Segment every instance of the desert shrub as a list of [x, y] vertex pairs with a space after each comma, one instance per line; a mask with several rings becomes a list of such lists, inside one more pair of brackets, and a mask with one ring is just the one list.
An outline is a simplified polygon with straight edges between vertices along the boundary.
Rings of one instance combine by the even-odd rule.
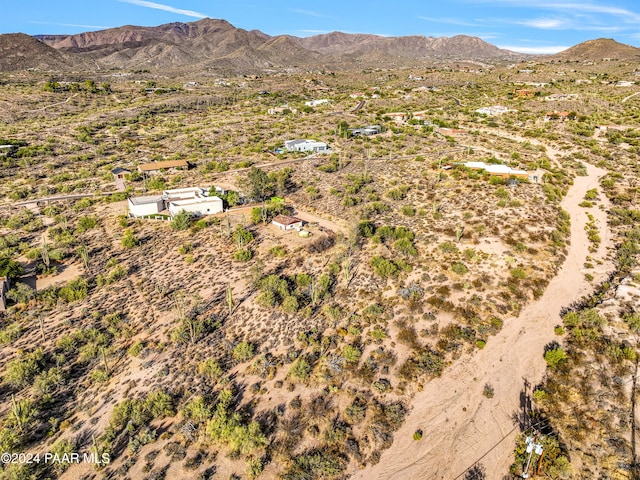
[[232, 355], [234, 359], [240, 362], [243, 362], [248, 360], [254, 356], [254, 348], [252, 344], [244, 341], [239, 343], [234, 347]]
[[459, 251], [457, 246], [453, 242], [447, 241], [440, 244], [439, 243], [439, 248], [445, 253], [456, 253]]
[[415, 215], [415, 209], [413, 206], [409, 205], [404, 205], [401, 210], [403, 215], [407, 216], [411, 216], [411, 217]]
[[126, 229], [124, 234], [121, 240], [121, 243], [124, 248], [132, 248], [136, 247], [139, 243], [139, 240], [135, 237], [132, 229]]
[[362, 353], [359, 347], [353, 345], [345, 345], [342, 350], [342, 355], [348, 364], [349, 363], [354, 364], [358, 362]]
[[293, 463], [282, 475], [283, 480], [319, 480], [336, 478], [343, 472], [347, 465], [347, 460], [342, 453], [337, 451], [317, 450], [311, 450], [295, 457]]
[[21, 358], [16, 358], [8, 362], [5, 367], [3, 379], [5, 382], [15, 387], [21, 388], [32, 382], [35, 377], [41, 370], [44, 355], [42, 349], [38, 349], [33, 352], [25, 355]]
[[253, 253], [251, 249], [247, 248], [245, 249], [240, 249], [235, 251], [233, 255], [233, 258], [235, 261], [244, 262], [251, 260], [253, 257]]
[[287, 251], [285, 246], [278, 244], [273, 247], [269, 250], [269, 254], [275, 257], [283, 257], [286, 255]]
[[77, 230], [80, 233], [87, 231], [96, 227], [98, 223], [97, 218], [93, 216], [83, 216], [78, 219], [78, 223]]
[[400, 266], [393, 261], [380, 256], [375, 256], [370, 260], [370, 265], [376, 275], [377, 275], [384, 279], [397, 276], [400, 270]]
[[127, 351], [128, 354], [134, 357], [138, 357], [144, 348], [144, 343], [140, 341], [138, 341], [131, 345]]
[[545, 360], [550, 369], [557, 369], [561, 366], [566, 363], [567, 359], [567, 355], [565, 351], [560, 347], [556, 347], [546, 351], [544, 355]]
[[185, 210], [181, 210], [180, 212], [173, 216], [172, 221], [171, 219], [170, 225], [172, 229], [178, 231], [182, 231], [186, 230], [190, 227], [192, 215], [191, 213]]
[[308, 377], [311, 372], [312, 368], [308, 361], [307, 361], [305, 357], [299, 357], [294, 363], [289, 371], [289, 375], [298, 380], [303, 381]]
[[57, 292], [58, 298], [68, 303], [84, 299], [88, 294], [88, 283], [86, 279], [82, 278], [78, 278], [68, 282], [65, 286], [61, 287]]
[[493, 398], [495, 393], [494, 388], [491, 384], [487, 383], [483, 386], [483, 390], [482, 394], [487, 398]]
[[242, 417], [232, 409], [232, 401], [233, 393], [229, 390], [223, 390], [219, 394], [212, 418], [209, 421], [206, 428], [206, 432], [213, 441], [219, 442], [225, 445], [235, 454], [249, 455], [253, 453], [257, 450], [264, 447], [269, 443], [267, 437], [263, 434], [259, 423], [255, 422], [246, 423], [242, 421]]
[[0, 345], [9, 344], [18, 339], [25, 332], [21, 325], [15, 322], [6, 326], [4, 329], [0, 330]]
[[214, 381], [218, 380], [224, 373], [218, 361], [214, 359], [208, 359], [203, 361], [198, 364], [198, 373], [205, 376]]
[[393, 243], [393, 248], [397, 250], [404, 255], [409, 256], [417, 256], [418, 252], [414, 244], [409, 238], [404, 237], [397, 240]]
[[459, 262], [455, 262], [452, 266], [451, 269], [453, 272], [459, 275], [463, 275], [467, 273], [468, 272], [468, 268], [463, 263]]
[[417, 380], [419, 376], [424, 374], [435, 377], [441, 375], [445, 366], [444, 360], [441, 354], [426, 347], [423, 351], [416, 352], [400, 367], [400, 376], [406, 380]]

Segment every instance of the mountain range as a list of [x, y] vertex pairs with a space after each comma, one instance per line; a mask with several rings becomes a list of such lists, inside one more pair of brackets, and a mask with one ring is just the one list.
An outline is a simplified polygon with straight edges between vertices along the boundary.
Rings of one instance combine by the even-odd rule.
[[[211, 69], [223, 73], [256, 73], [262, 71], [298, 68], [334, 70], [356, 68], [419, 66], [441, 61], [504, 62], [520, 61], [532, 57], [499, 48], [476, 37], [462, 35], [439, 38], [420, 36], [385, 37], [368, 34], [351, 34], [336, 32], [302, 38], [287, 35], [271, 36], [257, 30], [249, 31], [237, 28], [224, 20], [206, 18], [192, 23], [171, 23], [154, 27], [126, 26], [72, 35], [41, 35], [33, 37], [22, 34], [0, 34], [0, 71], [10, 71], [34, 68], [42, 70], [75, 71], [124, 69], [179, 70]], [[558, 60], [578, 59], [582, 60], [593, 57], [640, 58], [640, 49], [605, 39], [599, 39], [581, 44], [558, 55]]]

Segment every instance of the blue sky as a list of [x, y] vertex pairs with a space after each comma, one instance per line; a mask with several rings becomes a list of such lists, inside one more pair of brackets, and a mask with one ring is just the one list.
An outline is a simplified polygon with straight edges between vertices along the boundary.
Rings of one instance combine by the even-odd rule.
[[153, 26], [171, 22], [190, 22], [206, 17], [226, 19], [235, 26], [249, 30], [257, 29], [271, 35], [286, 34], [306, 36], [337, 31], [399, 36], [416, 34], [437, 37], [465, 34], [479, 37], [499, 47], [527, 53], [554, 53], [586, 40], [604, 37], [640, 47], [640, 2], [636, 0], [457, 0], [432, 1], [402, 0], [389, 1], [369, 0], [348, 1], [326, 0], [321, 1], [291, 0], [92, 0], [7, 0], [0, 17], [0, 33], [22, 32], [29, 34], [68, 34], [127, 25]]

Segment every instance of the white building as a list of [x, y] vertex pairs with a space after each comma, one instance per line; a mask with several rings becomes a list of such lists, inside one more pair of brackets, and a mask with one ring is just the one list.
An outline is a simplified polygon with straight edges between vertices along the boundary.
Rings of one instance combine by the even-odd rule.
[[305, 104], [307, 106], [315, 107], [323, 104], [328, 104], [330, 100], [326, 99], [317, 99], [319, 100], [306, 101]]
[[160, 213], [164, 208], [164, 201], [161, 195], [152, 196], [132, 197], [128, 199], [128, 204], [130, 216], [135, 217], [142, 217]]
[[327, 143], [306, 139], [297, 139], [295, 140], [291, 140], [285, 141], [285, 149], [291, 152], [295, 151], [302, 152], [324, 152], [329, 150]]
[[165, 190], [162, 195], [137, 197], [128, 198], [129, 211], [131, 216], [136, 217], [143, 217], [163, 213], [173, 216], [183, 210], [191, 213], [197, 216], [201, 216], [218, 213], [223, 211], [223, 202], [218, 196], [209, 196], [208, 191], [199, 187], [190, 187], [186, 188]]
[[223, 212], [223, 201], [218, 197], [213, 196], [209, 197], [202, 197], [189, 199], [169, 201], [168, 208], [172, 217], [184, 210], [196, 216], [202, 216]]
[[284, 215], [280, 214], [273, 218], [271, 223], [280, 229], [286, 231], [294, 229], [299, 231], [303, 225], [303, 221], [296, 217]]
[[476, 113], [482, 114], [490, 116], [501, 114], [511, 111], [508, 107], [500, 106], [496, 105], [496, 106], [487, 107], [483, 107], [476, 110]]
[[163, 191], [163, 198], [171, 216], [175, 215], [181, 211], [184, 210], [198, 216], [208, 215], [223, 212], [223, 203], [221, 199], [215, 196], [208, 196], [208, 191], [199, 187], [188, 187], [184, 188], [167, 190]]

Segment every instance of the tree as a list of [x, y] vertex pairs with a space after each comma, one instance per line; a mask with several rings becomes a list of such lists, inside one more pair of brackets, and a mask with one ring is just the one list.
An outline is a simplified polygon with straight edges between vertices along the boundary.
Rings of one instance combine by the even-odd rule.
[[249, 172], [247, 177], [250, 191], [249, 196], [255, 200], [259, 201], [264, 199], [272, 193], [273, 193], [273, 187], [268, 175], [262, 170], [253, 166]]
[[23, 272], [23, 269], [20, 263], [17, 262], [8, 257], [0, 257], [0, 276], [4, 276], [11, 280], [13, 280], [21, 276]]
[[337, 126], [336, 133], [339, 137], [346, 138], [349, 136], [348, 127], [349, 129], [349, 124], [344, 120], [343, 120], [339, 122]]
[[181, 210], [178, 214], [175, 215], [170, 223], [171, 228], [178, 231], [182, 231], [188, 229], [190, 225], [191, 217], [191, 213], [185, 210]]
[[240, 225], [238, 225], [233, 233], [232, 238], [234, 242], [237, 245], [238, 249], [242, 249], [246, 245], [252, 241], [253, 241], [254, 237], [253, 233], [250, 232]]

